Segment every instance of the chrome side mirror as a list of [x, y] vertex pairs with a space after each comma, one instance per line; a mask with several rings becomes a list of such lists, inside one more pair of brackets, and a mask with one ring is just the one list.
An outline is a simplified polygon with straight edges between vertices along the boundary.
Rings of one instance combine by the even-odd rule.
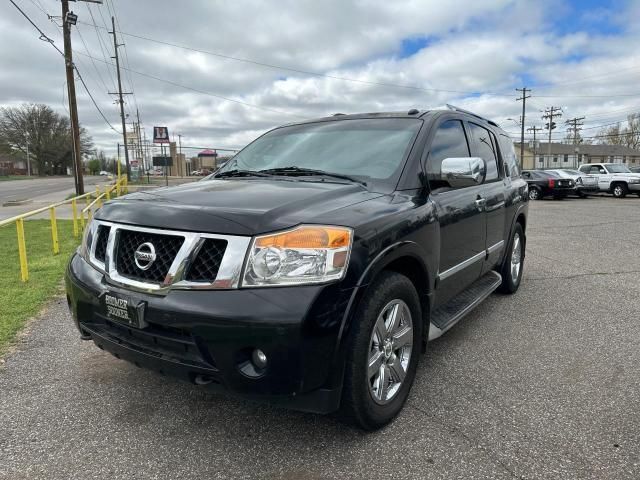
[[456, 188], [477, 185], [483, 183], [486, 175], [486, 165], [484, 159], [477, 157], [466, 157], [462, 158], [447, 158], [442, 161], [441, 166], [441, 180], [446, 181], [451, 187]]

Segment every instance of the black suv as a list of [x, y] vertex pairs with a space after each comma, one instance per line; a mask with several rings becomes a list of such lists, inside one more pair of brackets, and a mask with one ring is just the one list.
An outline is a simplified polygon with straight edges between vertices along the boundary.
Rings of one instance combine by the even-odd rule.
[[322, 413], [340, 411], [341, 417], [366, 429], [379, 428], [394, 418], [408, 397], [420, 356], [429, 341], [440, 336], [495, 290], [515, 293], [522, 278], [528, 205], [527, 184], [521, 179], [511, 140], [495, 123], [454, 107], [443, 110], [341, 115], [279, 127], [265, 134], [240, 151], [224, 168], [202, 181], [177, 187], [138, 192], [104, 204], [86, 230], [81, 246], [68, 265], [66, 283], [69, 304], [81, 336], [121, 359], [199, 384], [301, 410]]

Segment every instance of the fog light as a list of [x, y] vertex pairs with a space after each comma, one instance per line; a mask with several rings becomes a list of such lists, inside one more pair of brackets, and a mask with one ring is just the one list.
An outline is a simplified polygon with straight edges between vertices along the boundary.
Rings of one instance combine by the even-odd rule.
[[252, 354], [252, 362], [257, 369], [263, 369], [266, 367], [267, 363], [267, 357], [265, 353], [261, 350], [259, 349], [255, 349]]

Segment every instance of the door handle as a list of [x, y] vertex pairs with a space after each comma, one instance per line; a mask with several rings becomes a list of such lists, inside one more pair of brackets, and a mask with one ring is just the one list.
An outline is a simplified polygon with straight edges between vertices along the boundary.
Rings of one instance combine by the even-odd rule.
[[480, 212], [481, 211], [482, 211], [486, 205], [486, 199], [482, 198], [483, 197], [478, 197], [475, 201], [476, 206]]

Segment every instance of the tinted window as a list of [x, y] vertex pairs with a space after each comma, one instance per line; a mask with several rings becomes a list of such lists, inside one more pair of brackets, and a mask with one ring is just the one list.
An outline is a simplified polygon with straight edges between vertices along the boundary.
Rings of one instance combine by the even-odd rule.
[[464, 158], [470, 156], [469, 150], [464, 130], [461, 121], [457, 120], [449, 120], [440, 125], [433, 138], [427, 163], [427, 177], [432, 189], [440, 188], [449, 186], [447, 182], [441, 180], [441, 167], [442, 161], [446, 158]]
[[503, 160], [505, 163], [508, 174], [511, 178], [518, 178], [520, 174], [519, 169], [517, 162], [517, 158], [512, 140], [507, 136], [501, 134], [499, 138], [500, 140], [501, 151]]
[[486, 178], [486, 182], [498, 179], [498, 166], [497, 157], [490, 133], [487, 129], [472, 123], [468, 123], [471, 131], [473, 150], [473, 155], [485, 159], [487, 168]]

